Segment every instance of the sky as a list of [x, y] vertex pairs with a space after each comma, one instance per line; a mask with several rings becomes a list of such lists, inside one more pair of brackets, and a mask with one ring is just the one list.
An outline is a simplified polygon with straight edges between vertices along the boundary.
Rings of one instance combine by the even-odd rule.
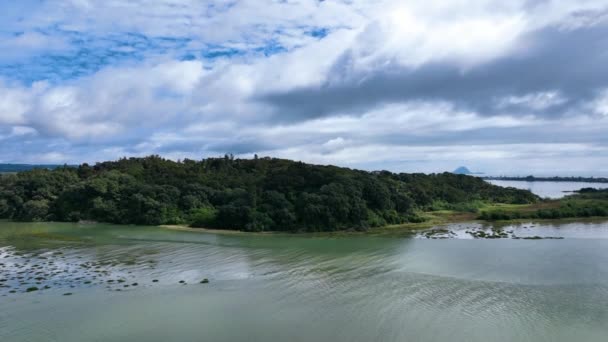
[[469, 169], [493, 175], [608, 175], [608, 2], [604, 0], [399, 0], [242, 0], [24, 0], [0, 2], [0, 163], [82, 163], [156, 154], [173, 159], [199, 159], [231, 153], [238, 157], [251, 158], [254, 154], [371, 170], [383, 169], [399, 172], [443, 172], [465, 164]]

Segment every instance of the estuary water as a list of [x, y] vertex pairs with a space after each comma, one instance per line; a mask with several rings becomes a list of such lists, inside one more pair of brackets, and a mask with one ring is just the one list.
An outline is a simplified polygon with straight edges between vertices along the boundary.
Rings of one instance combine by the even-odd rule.
[[[0, 222], [0, 341], [366, 341], [607, 341], [608, 334], [608, 222], [556, 224], [522, 224], [505, 227], [519, 236], [533, 235], [565, 237], [561, 239], [466, 239], [461, 233], [450, 239], [433, 239], [405, 237], [211, 234], [168, 230], [164, 228], [91, 224], [26, 223]], [[449, 227], [458, 231], [469, 229], [464, 225]]]
[[528, 190], [537, 195], [543, 198], [552, 198], [554, 199], [563, 197], [571, 194], [575, 191], [579, 190], [582, 188], [590, 188], [603, 189], [608, 188], [608, 183], [573, 182], [562, 182], [540, 181], [529, 182], [525, 181], [492, 180], [487, 180], [488, 183], [504, 187], [512, 187], [520, 189]]

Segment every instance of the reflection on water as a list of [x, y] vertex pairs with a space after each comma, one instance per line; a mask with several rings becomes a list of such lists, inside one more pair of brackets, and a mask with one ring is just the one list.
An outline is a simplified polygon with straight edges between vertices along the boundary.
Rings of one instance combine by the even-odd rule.
[[489, 183], [500, 186], [507, 187], [512, 187], [520, 189], [528, 190], [537, 195], [543, 198], [561, 198], [583, 188], [594, 188], [601, 189], [608, 188], [608, 183], [602, 183], [572, 182], [561, 182], [539, 181], [532, 182], [520, 181], [492, 180], [487, 180]]
[[[551, 341], [605, 341], [608, 331], [608, 228], [605, 223], [527, 225], [508, 227], [521, 235], [529, 230], [567, 237], [563, 240], [463, 239], [436, 240], [385, 238], [362, 236], [343, 237], [219, 235], [172, 231], [151, 227], [96, 225], [0, 223], [0, 341], [257, 341], [280, 340], [313, 341]], [[204, 277], [210, 279], [210, 284], [199, 284]], [[37, 287], [38, 291], [26, 292], [29, 287]], [[453, 231], [467, 228], [454, 226]]]

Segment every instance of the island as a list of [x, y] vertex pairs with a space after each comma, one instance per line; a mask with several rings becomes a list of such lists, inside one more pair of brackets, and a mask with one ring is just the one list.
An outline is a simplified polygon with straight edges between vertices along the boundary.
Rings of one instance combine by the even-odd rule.
[[559, 200], [543, 200], [529, 191], [492, 185], [478, 177], [448, 173], [431, 174], [413, 173], [394, 173], [387, 171], [364, 171], [334, 166], [314, 165], [301, 162], [267, 157], [247, 159], [238, 159], [231, 155], [215, 158], [174, 161], [156, 155], [143, 158], [128, 158], [89, 165], [67, 166], [50, 169], [36, 169], [0, 176], [0, 218], [18, 221], [91, 221], [121, 224], [156, 225], [169, 225], [255, 232], [274, 231], [305, 232], [346, 231], [380, 231], [418, 228], [457, 221], [472, 220], [555, 219], [560, 218], [608, 216], [608, 192], [588, 189]]

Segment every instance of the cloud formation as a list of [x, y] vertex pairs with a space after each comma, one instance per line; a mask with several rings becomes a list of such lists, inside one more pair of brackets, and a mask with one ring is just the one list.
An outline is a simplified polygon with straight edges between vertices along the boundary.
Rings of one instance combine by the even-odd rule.
[[490, 173], [587, 174], [608, 175], [608, 63], [608, 6], [605, 1], [493, 0], [465, 1], [220, 1], [167, 0], [131, 1], [46, 0], [0, 5], [0, 48], [7, 53], [0, 57], [0, 162], [87, 162], [154, 153], [173, 158], [199, 158], [226, 153], [247, 157], [258, 154], [371, 169], [434, 172], [453, 169], [461, 164]]

